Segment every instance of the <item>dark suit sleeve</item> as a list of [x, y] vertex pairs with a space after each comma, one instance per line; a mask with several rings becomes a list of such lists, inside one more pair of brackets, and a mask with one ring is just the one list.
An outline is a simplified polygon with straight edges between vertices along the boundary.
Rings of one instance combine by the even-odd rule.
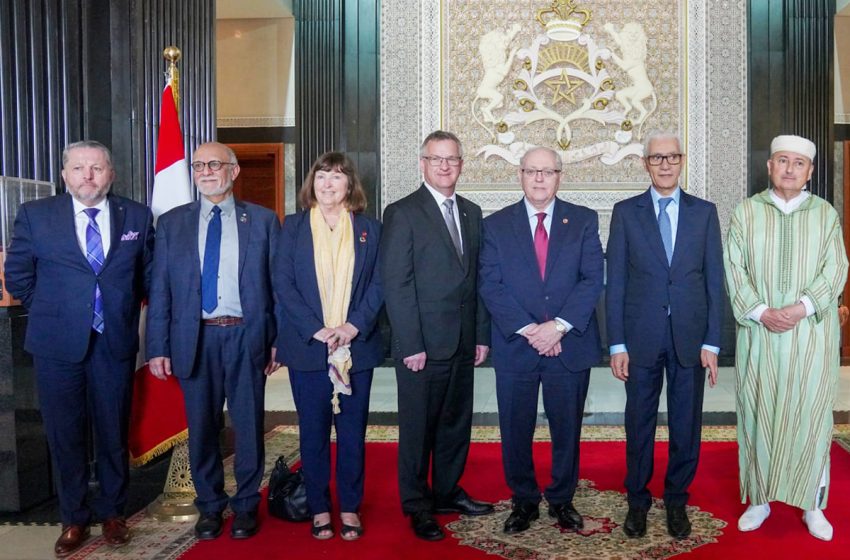
[[146, 218], [144, 242], [141, 265], [142, 275], [142, 293], [144, 298], [148, 297], [151, 288], [151, 284], [153, 267], [153, 254], [155, 242], [155, 232], [153, 224], [153, 217], [150, 208], [146, 208]]
[[[476, 320], [476, 344], [480, 346], [491, 346], [491, 316], [479, 291], [477, 295]], [[484, 222], [482, 218], [480, 208], [476, 206], [478, 229], [478, 238], [483, 245], [484, 227]], [[471, 263], [471, 266], [477, 266], [477, 263]], [[479, 263], [480, 261], [480, 249], [479, 251]]]
[[[370, 333], [375, 327], [379, 313], [384, 302], [383, 288], [380, 275], [380, 256], [379, 251], [375, 251], [375, 259], [371, 262], [366, 262], [364, 266], [372, 268], [369, 275], [370, 280], [364, 291], [363, 297], [353, 302], [348, 314], [347, 320], [358, 329], [360, 333]], [[380, 247], [381, 227], [380, 223], [369, 221], [370, 236], [366, 236], [370, 243], [375, 243], [376, 247]]]
[[703, 344], [720, 347], [722, 323], [724, 311], [724, 274], [722, 245], [719, 222], [716, 206], [712, 204], [707, 226], [706, 241], [707, 246], [704, 255], [704, 272], [706, 284], [706, 291], [708, 306], [708, 321], [706, 333]]
[[581, 279], [571, 291], [557, 316], [570, 323], [578, 333], [583, 333], [587, 328], [597, 304], [604, 285], [604, 261], [599, 234], [598, 215], [592, 211], [583, 231], [580, 267], [579, 274]]
[[146, 346], [146, 356], [148, 361], [156, 357], [171, 357], [170, 341], [171, 299], [168, 259], [168, 238], [166, 221], [160, 220], [156, 229], [150, 285], [145, 342]]
[[5, 288], [15, 297], [20, 300], [25, 308], [29, 309], [32, 301], [36, 283], [36, 258], [33, 251], [32, 237], [27, 206], [22, 205], [16, 218], [11, 244], [8, 250], [4, 267], [5, 273]]
[[384, 214], [384, 226], [380, 254], [380, 266], [387, 311], [393, 332], [393, 337], [398, 341], [400, 355], [405, 358], [425, 351], [425, 345], [421, 327], [415, 275], [414, 271], [413, 232], [410, 221], [396, 205], [389, 205]]
[[[309, 274], [315, 276], [315, 270], [297, 270], [295, 259], [298, 248], [299, 228], [309, 228], [309, 220], [297, 215], [284, 221], [284, 225], [280, 234], [276, 254], [275, 271], [277, 296], [280, 303], [283, 316], [288, 317], [288, 324], [292, 325], [303, 342], [309, 343], [315, 333], [324, 327], [323, 318], [319, 317], [304, 299], [298, 286], [298, 277]], [[278, 346], [284, 345], [286, 340], [278, 340]]]
[[628, 282], [628, 245], [623, 218], [623, 207], [615, 204], [612, 215], [606, 254], [607, 267], [606, 310], [608, 345], [625, 344], [624, 310], [625, 302], [625, 289]]
[[280, 221], [275, 213], [270, 217], [267, 229], [268, 243], [267, 268], [270, 277], [269, 280], [272, 292], [271, 296], [273, 303], [273, 324], [269, 327], [273, 329], [269, 334], [268, 339], [272, 341], [272, 346], [276, 348], [278, 345], [279, 319], [281, 311], [279, 300], [276, 288], [276, 278], [275, 265], [277, 261], [276, 256], [280, 234]]
[[494, 322], [506, 339], [511, 337], [520, 329], [537, 321], [516, 300], [509, 289], [503, 284], [502, 266], [517, 266], [517, 263], [505, 263], [500, 253], [495, 225], [485, 220], [484, 224], [483, 239], [479, 261], [479, 294], [486, 305]]

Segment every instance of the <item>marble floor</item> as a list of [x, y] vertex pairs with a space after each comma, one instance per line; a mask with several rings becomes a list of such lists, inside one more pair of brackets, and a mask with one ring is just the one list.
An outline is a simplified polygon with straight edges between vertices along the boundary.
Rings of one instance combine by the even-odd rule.
[[[0, 560], [37, 560], [53, 558], [52, 546], [60, 531], [57, 524], [27, 524], [6, 516], [7, 522], [0, 525], [0, 539], [4, 543], [0, 550]], [[625, 403], [625, 392], [621, 382], [614, 379], [607, 368], [596, 368], [592, 371], [584, 422], [598, 424], [620, 424]], [[735, 396], [734, 368], [720, 368], [718, 384], [713, 388], [706, 388], [704, 404], [704, 423], [709, 424], [734, 424]], [[370, 409], [374, 414], [369, 418], [381, 423], [395, 423], [397, 408], [395, 376], [392, 368], [377, 368], [373, 382]], [[281, 369], [269, 378], [266, 394], [267, 421], [290, 422], [294, 420], [294, 406], [286, 372]], [[480, 424], [496, 424], [497, 408], [493, 368], [480, 368], [475, 372], [474, 421]], [[850, 423], [850, 367], [841, 367], [835, 410], [835, 422]], [[660, 421], [664, 422], [666, 403], [663, 394], [660, 405]], [[93, 533], [99, 532], [99, 527], [93, 527]], [[545, 421], [540, 405], [541, 421]]]

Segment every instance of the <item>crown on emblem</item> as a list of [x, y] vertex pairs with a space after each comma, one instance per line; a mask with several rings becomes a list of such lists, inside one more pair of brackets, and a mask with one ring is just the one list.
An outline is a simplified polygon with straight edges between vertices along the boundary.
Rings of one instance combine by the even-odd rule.
[[536, 19], [545, 29], [548, 36], [552, 39], [560, 41], [570, 41], [576, 39], [581, 33], [582, 28], [590, 22], [592, 14], [588, 9], [577, 7], [574, 0], [553, 0], [550, 7], [539, 9], [536, 15]]

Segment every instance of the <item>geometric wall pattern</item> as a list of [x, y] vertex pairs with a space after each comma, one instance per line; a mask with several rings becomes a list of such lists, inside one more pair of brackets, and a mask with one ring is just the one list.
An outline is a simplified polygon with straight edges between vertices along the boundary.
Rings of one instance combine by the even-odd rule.
[[[482, 158], [478, 149], [490, 133], [481, 124], [513, 132], [505, 123], [516, 101], [511, 90], [535, 36], [545, 45], [562, 45], [558, 53], [579, 52], [577, 45], [589, 37], [616, 54], [623, 54], [613, 43], [611, 31], [621, 30], [628, 21], [640, 25], [646, 33], [646, 69], [657, 93], [659, 112], [645, 120], [650, 129], [675, 130], [685, 139], [688, 162], [683, 184], [689, 192], [717, 203], [724, 237], [734, 206], [746, 196], [747, 156], [747, 3], [743, 0], [707, 3], [701, 1], [661, 0], [630, 2], [619, 0], [530, 0], [526, 1], [422, 0], [418, 6], [405, 0], [384, 0], [381, 4], [381, 200], [384, 207], [419, 187], [418, 149], [422, 138], [434, 129], [446, 127], [459, 135], [464, 142], [466, 164], [457, 191], [477, 203], [488, 213], [518, 200], [521, 195], [510, 156]], [[608, 166], [596, 160], [572, 161], [572, 146], [559, 145], [565, 160], [564, 181], [558, 196], [599, 211], [601, 235], [605, 244], [612, 205], [647, 188], [639, 163], [632, 155]], [[474, 86], [482, 82], [484, 61], [477, 49], [479, 36], [491, 30], [511, 35], [512, 43], [504, 53], [524, 47], [502, 80], [503, 105], [494, 110], [490, 123], [471, 107], [481, 107]], [[562, 10], [545, 14], [542, 21], [580, 19], [584, 8], [591, 16], [581, 30], [584, 38], [568, 42], [539, 38], [548, 33], [557, 39], [557, 32], [531, 21], [536, 12], [559, 5]], [[559, 148], [554, 136], [557, 120], [548, 129], [538, 126], [537, 136], [530, 135], [530, 144]], [[630, 85], [611, 57], [597, 61], [622, 86]], [[575, 136], [619, 132], [622, 115], [613, 128], [589, 127], [579, 129]], [[576, 73], [568, 69], [572, 76], [550, 74], [549, 82], [569, 82]], [[640, 141], [636, 133], [620, 143], [617, 149]], [[596, 138], [596, 145], [613, 144], [612, 139]], [[554, 88], [541, 85], [540, 91], [555, 92]], [[610, 108], [620, 108], [610, 94]], [[594, 86], [581, 84], [587, 95]]]

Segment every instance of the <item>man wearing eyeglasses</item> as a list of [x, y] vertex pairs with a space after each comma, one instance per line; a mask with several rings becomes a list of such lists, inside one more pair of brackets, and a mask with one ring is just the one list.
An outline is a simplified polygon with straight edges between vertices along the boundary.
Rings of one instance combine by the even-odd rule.
[[541, 388], [552, 441], [552, 463], [551, 482], [542, 493], [548, 503], [548, 513], [563, 529], [582, 530], [584, 521], [572, 502], [578, 480], [580, 432], [590, 370], [601, 359], [601, 346], [595, 308], [603, 288], [603, 261], [597, 214], [593, 210], [557, 199], [563, 169], [560, 154], [548, 148], [539, 147], [529, 150], [521, 160], [518, 175], [524, 198], [484, 219], [484, 237], [480, 261], [480, 293], [492, 317], [492, 342], [505, 479], [512, 492], [513, 509], [502, 530], [511, 535], [528, 529], [539, 516], [540, 493], [532, 457], [532, 441], [537, 419], [538, 393]]
[[666, 371], [669, 438], [669, 456], [665, 480], [664, 498], [668, 534], [678, 539], [686, 538], [692, 530], [686, 511], [689, 487], [695, 474], [699, 457], [702, 408], [706, 367], [710, 387], [716, 383], [723, 308], [723, 268], [720, 229], [715, 205], [681, 191], [679, 180], [685, 158], [679, 137], [669, 134], [653, 134], [645, 140], [643, 161], [652, 183], [646, 192], [618, 203], [613, 208], [607, 251], [607, 287], [606, 296], [607, 328], [613, 376], [625, 383], [627, 399], [625, 414], [628, 511], [623, 528], [628, 537], [644, 537], [652, 498], [647, 486], [653, 474], [653, 458], [658, 406], [663, 379]]
[[[236, 540], [251, 537], [258, 531], [257, 510], [260, 498], [258, 490], [264, 471], [263, 423], [265, 378], [279, 367], [275, 357], [275, 324], [271, 266], [279, 222], [273, 211], [233, 198], [233, 182], [240, 170], [235, 154], [224, 144], [206, 143], [195, 151], [192, 162], [193, 180], [201, 196], [199, 200], [174, 209], [162, 215], [158, 220], [146, 337], [150, 373], [158, 378], [177, 377], [183, 391], [188, 425], [190, 463], [200, 517], [195, 526], [196, 537], [203, 540], [215, 539], [222, 533], [222, 513], [228, 503], [235, 514], [230, 533]], [[224, 492], [224, 477], [219, 439], [225, 399], [235, 437], [235, 476], [238, 490], [231, 498]]]
[[471, 432], [474, 366], [485, 361], [489, 348], [489, 316], [478, 298], [477, 281], [482, 209], [454, 192], [463, 166], [462, 146], [458, 138], [450, 132], [436, 131], [426, 137], [420, 149], [420, 169], [425, 180], [417, 191], [386, 207], [381, 245], [381, 263], [387, 313], [392, 327], [391, 348], [396, 362], [399, 420], [399, 486], [403, 513], [410, 517], [413, 532], [419, 538], [432, 541], [444, 538], [444, 533], [432, 514], [457, 512], [469, 515], [483, 515], [493, 512], [493, 505], [472, 499], [459, 485], [468, 454]]

